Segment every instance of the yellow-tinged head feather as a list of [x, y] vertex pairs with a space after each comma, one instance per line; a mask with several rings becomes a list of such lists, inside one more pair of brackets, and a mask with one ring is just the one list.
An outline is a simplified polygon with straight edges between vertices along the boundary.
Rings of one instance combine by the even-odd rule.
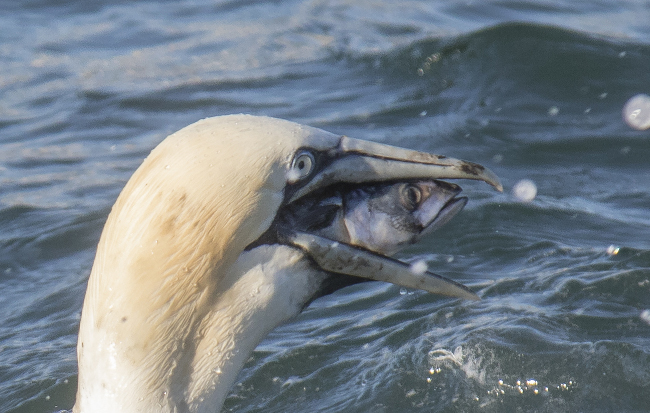
[[[88, 288], [80, 337], [84, 346], [107, 346], [106, 341], [117, 343], [123, 353], [119, 358], [133, 361], [146, 360], [150, 354], [166, 354], [158, 349], [179, 349], [195, 338], [197, 322], [209, 309], [220, 289], [235, 281], [222, 278], [246, 247], [268, 229], [283, 199], [288, 165], [297, 149], [303, 146], [335, 146], [339, 140], [335, 135], [282, 120], [244, 115], [232, 115], [201, 120], [169, 136], [151, 152], [126, 185], [114, 206], [102, 234]], [[151, 360], [150, 378], [159, 377], [161, 360]], [[107, 336], [98, 335], [94, 330], [105, 331]], [[174, 365], [161, 367], [172, 370]]]

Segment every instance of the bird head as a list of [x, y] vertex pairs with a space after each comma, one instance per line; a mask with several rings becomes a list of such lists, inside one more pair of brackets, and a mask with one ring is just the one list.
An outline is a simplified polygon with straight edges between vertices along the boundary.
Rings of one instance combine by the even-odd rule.
[[[84, 410], [83, 405], [124, 406], [167, 405], [171, 411], [207, 398], [219, 404], [226, 391], [214, 392], [218, 374], [213, 372], [229, 364], [229, 373], [220, 375], [226, 386], [233, 381], [245, 357], [272, 327], [301, 309], [301, 302], [251, 333], [242, 330], [255, 314], [267, 312], [271, 305], [237, 298], [237, 279], [245, 275], [258, 280], [254, 251], [268, 251], [271, 244], [300, 253], [322, 272], [360, 279], [372, 279], [457, 297], [478, 299], [468, 288], [434, 274], [409, 270], [409, 266], [372, 250], [372, 243], [339, 242], [301, 228], [282, 226], [281, 215], [301, 202], [340, 186], [361, 186], [394, 182], [451, 179], [483, 180], [499, 190], [503, 190], [495, 174], [478, 164], [352, 138], [278, 119], [245, 115], [233, 115], [203, 119], [167, 137], [148, 156], [127, 183], [111, 211], [100, 240], [85, 299], [78, 342], [79, 386], [76, 411]], [[434, 227], [437, 219], [423, 213], [419, 219]], [[465, 203], [453, 202], [448, 211], [458, 211]], [[251, 314], [245, 323], [232, 321], [244, 314]], [[232, 346], [215, 356], [215, 349], [227, 344]], [[237, 336], [242, 350], [234, 350]], [[302, 297], [302, 306], [314, 296]], [[440, 219], [438, 224], [450, 218], [451, 213]]]

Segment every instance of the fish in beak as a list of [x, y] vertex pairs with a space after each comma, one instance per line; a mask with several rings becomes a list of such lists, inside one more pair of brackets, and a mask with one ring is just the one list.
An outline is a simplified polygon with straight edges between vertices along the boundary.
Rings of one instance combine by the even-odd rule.
[[[288, 169], [284, 200], [273, 226], [252, 246], [262, 243], [280, 242], [300, 248], [323, 270], [335, 274], [356, 277], [343, 282], [327, 283], [337, 288], [357, 282], [361, 279], [383, 281], [409, 288], [419, 289], [438, 294], [478, 301], [478, 296], [461, 284], [428, 271], [413, 271], [409, 265], [388, 257], [406, 245], [416, 243], [421, 237], [444, 225], [465, 206], [468, 198], [457, 198], [461, 187], [439, 179], [469, 179], [485, 181], [501, 192], [502, 187], [496, 175], [481, 165], [452, 158], [354, 139], [343, 136], [335, 149], [321, 151], [304, 148], [297, 152]], [[321, 288], [321, 293], [329, 293], [335, 288]]]

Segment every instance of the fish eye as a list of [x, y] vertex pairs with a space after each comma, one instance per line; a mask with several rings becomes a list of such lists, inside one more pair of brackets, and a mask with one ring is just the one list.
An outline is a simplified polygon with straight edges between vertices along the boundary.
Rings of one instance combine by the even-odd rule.
[[422, 190], [417, 186], [413, 184], [409, 184], [402, 187], [401, 194], [401, 200], [402, 204], [406, 209], [410, 211], [414, 211], [420, 204], [422, 200]]
[[290, 181], [297, 181], [306, 177], [311, 173], [315, 166], [315, 159], [312, 153], [305, 151], [301, 151], [297, 153], [292, 162], [290, 170]]

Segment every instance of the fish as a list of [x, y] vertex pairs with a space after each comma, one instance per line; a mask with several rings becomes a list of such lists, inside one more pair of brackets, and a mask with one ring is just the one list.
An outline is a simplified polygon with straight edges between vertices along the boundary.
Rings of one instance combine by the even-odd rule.
[[285, 231], [299, 231], [308, 232], [331, 240], [356, 246], [382, 255], [393, 255], [409, 245], [414, 244], [425, 236], [438, 229], [448, 222], [463, 209], [467, 202], [467, 197], [458, 197], [462, 189], [458, 185], [438, 180], [421, 180], [410, 182], [399, 182], [353, 186], [345, 186], [332, 189], [328, 192], [302, 198], [282, 210], [277, 226]]

